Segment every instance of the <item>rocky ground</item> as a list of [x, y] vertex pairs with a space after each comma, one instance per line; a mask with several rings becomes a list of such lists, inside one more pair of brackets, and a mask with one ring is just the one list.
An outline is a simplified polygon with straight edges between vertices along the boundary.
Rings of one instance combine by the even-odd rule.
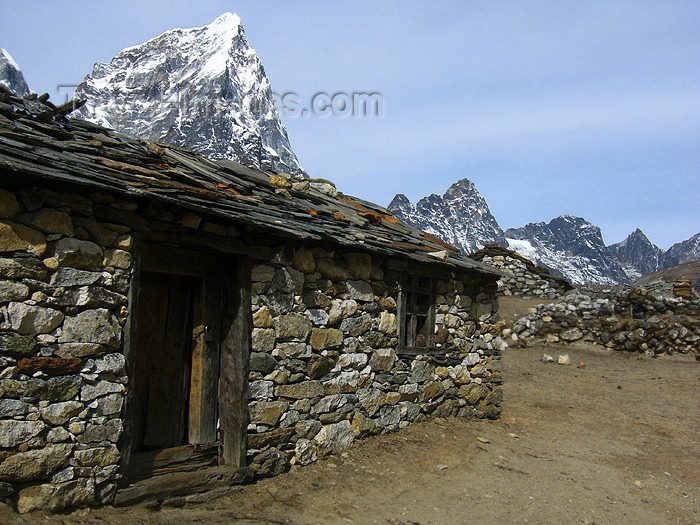
[[[246, 523], [281, 523], [285, 524], [342, 523], [428, 524], [439, 523], [700, 523], [700, 363], [687, 356], [650, 358], [583, 345], [565, 346], [550, 345], [508, 350], [502, 360], [506, 399], [501, 421], [435, 419], [395, 433], [359, 441], [343, 454], [253, 485], [132, 508], [85, 509], [57, 516], [34, 514], [20, 516], [0, 508], [0, 523]], [[572, 365], [543, 364], [538, 360], [544, 352], [555, 355], [567, 353]]]

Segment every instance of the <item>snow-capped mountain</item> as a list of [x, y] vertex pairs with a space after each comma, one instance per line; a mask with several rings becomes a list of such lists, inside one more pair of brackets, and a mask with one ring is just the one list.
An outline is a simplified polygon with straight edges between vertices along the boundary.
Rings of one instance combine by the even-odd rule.
[[22, 73], [20, 68], [8, 52], [4, 49], [0, 49], [0, 84], [16, 95], [21, 96], [29, 95], [30, 91]]
[[673, 245], [668, 249], [663, 256], [662, 264], [661, 268], [669, 268], [683, 263], [700, 260], [700, 233], [699, 233], [686, 240]]
[[565, 277], [575, 284], [589, 283], [594, 284], [605, 284], [628, 283], [630, 279], [619, 262], [604, 244], [600, 228], [579, 217], [565, 215], [556, 218], [547, 223], [541, 222], [528, 224], [524, 227], [507, 229], [506, 234], [510, 248], [533, 260], [537, 264], [545, 266], [554, 273]]
[[618, 243], [613, 244], [607, 247], [612, 254], [619, 260], [630, 279], [634, 280], [646, 274], [657, 271], [662, 268], [662, 259], [665, 251], [651, 243], [641, 229], [638, 228], [624, 240]]
[[507, 247], [505, 235], [490, 211], [488, 205], [471, 181], [465, 178], [452, 185], [442, 197], [436, 194], [432, 194], [423, 198], [414, 206], [404, 194], [397, 194], [390, 203], [388, 208], [399, 218], [407, 223], [432, 234], [457, 247], [464, 253], [468, 254], [482, 248], [488, 243], [496, 243]]
[[286, 130], [275, 108], [270, 85], [259, 57], [247, 42], [241, 22], [237, 14], [225, 13], [205, 27], [171, 30], [140, 45], [124, 49], [108, 63], [98, 63], [76, 90], [76, 97], [87, 101], [84, 107], [71, 115], [107, 126], [127, 135], [159, 140], [196, 151], [212, 158], [227, 158], [252, 166], [295, 174], [303, 172], [289, 142]]

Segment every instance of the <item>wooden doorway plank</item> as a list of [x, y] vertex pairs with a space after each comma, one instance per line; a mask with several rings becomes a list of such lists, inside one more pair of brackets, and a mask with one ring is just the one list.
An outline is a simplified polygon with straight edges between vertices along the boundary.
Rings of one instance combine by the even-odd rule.
[[249, 360], [252, 330], [251, 297], [250, 287], [251, 265], [249, 258], [240, 259], [228, 267], [232, 269], [225, 282], [226, 296], [223, 319], [223, 331], [224, 335], [221, 347], [221, 366], [219, 396], [219, 413], [221, 429], [221, 464], [231, 468], [238, 469], [245, 466], [246, 458], [246, 437], [249, 418], [247, 404], [249, 393], [248, 384]]
[[189, 444], [210, 443], [217, 441], [218, 378], [219, 378], [221, 315], [223, 303], [223, 280], [218, 276], [210, 276], [203, 280], [195, 303], [191, 378], [190, 383], [190, 400], [188, 438]]

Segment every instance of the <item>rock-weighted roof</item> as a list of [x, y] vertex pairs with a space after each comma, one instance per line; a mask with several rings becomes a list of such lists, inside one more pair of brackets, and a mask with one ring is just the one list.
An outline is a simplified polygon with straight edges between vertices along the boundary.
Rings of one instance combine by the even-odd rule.
[[193, 152], [164, 143], [127, 137], [87, 121], [67, 118], [68, 113], [80, 105], [72, 101], [57, 107], [48, 100], [48, 95], [18, 98], [0, 86], [0, 173], [11, 174], [33, 180], [47, 180], [111, 192], [133, 198], [147, 198], [173, 204], [200, 213], [239, 223], [287, 237], [324, 241], [448, 268], [467, 269], [495, 277], [497, 272], [461, 254], [458, 249], [425, 232], [403, 223], [384, 207], [338, 192], [332, 182], [250, 168], [229, 160], [212, 160]]

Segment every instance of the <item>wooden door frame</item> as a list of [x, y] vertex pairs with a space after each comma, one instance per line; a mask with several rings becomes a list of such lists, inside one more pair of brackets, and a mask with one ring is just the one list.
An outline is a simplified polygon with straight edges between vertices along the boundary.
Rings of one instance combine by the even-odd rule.
[[202, 327], [192, 352], [200, 356], [202, 366], [193, 370], [192, 381], [197, 382], [200, 412], [190, 410], [188, 440], [200, 443], [217, 441], [216, 430], [217, 406], [220, 425], [218, 463], [236, 469], [244, 467], [246, 460], [246, 437], [249, 418], [247, 403], [249, 390], [248, 377], [252, 330], [252, 318], [250, 289], [251, 265], [249, 257], [236, 256], [144, 243], [140, 235], [135, 235], [133, 252], [134, 262], [130, 289], [128, 295], [128, 315], [124, 330], [124, 353], [129, 381], [124, 406], [124, 428], [119, 442], [121, 479], [119, 485], [121, 489], [129, 484], [129, 468], [135, 441], [133, 430], [137, 411], [135, 391], [132, 386], [135, 376], [135, 346], [140, 284], [143, 272], [150, 271], [203, 278], [202, 292], [194, 325]]

